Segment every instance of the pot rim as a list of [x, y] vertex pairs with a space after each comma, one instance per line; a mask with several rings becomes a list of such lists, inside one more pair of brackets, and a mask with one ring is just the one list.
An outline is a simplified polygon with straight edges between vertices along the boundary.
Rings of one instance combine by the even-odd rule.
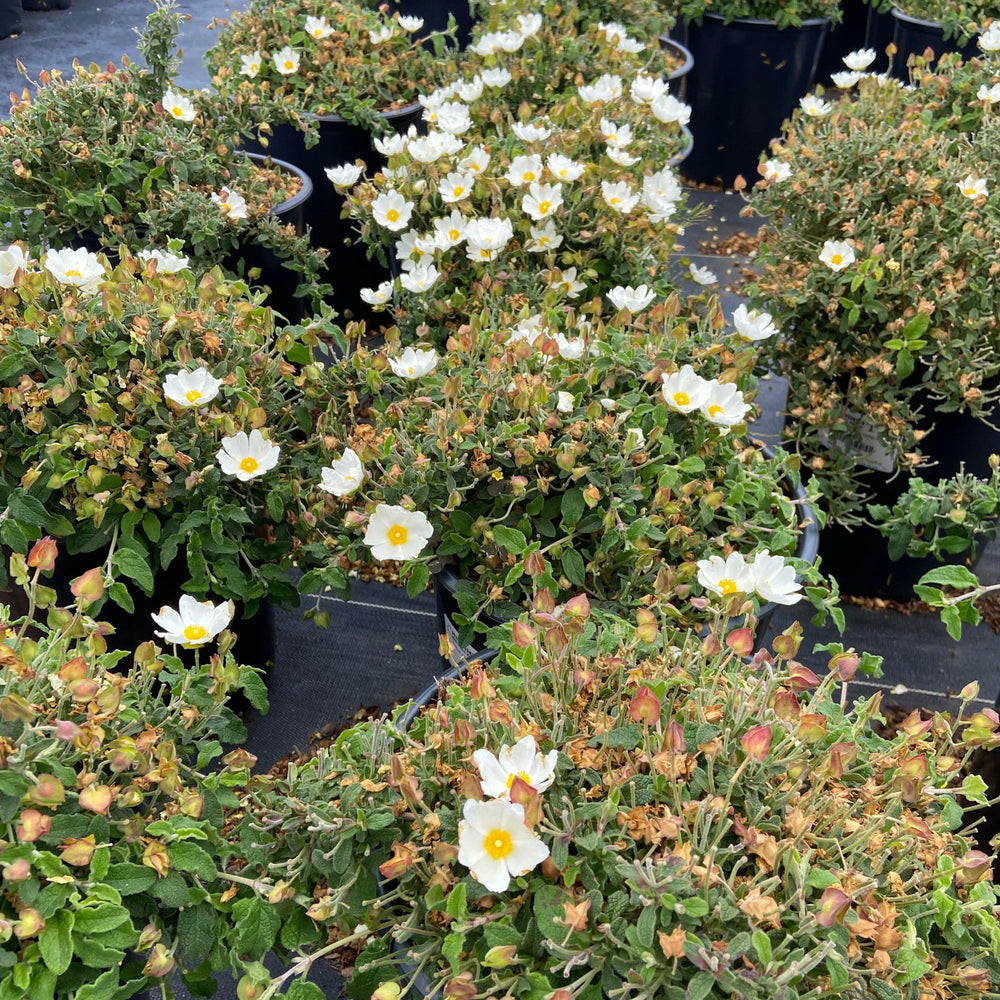
[[[712, 13], [707, 11], [701, 16], [719, 26], [728, 27], [734, 24], [745, 29], [757, 30], [794, 31], [799, 31], [804, 29], [829, 26], [831, 22], [829, 18], [805, 18], [798, 27], [793, 27], [778, 29], [775, 21], [755, 18], [733, 18], [727, 23], [723, 15]], [[695, 26], [693, 21], [691, 26]]]
[[658, 41], [661, 48], [668, 48], [676, 50], [678, 54], [684, 61], [678, 69], [666, 76], [667, 81], [673, 81], [681, 78], [691, 71], [694, 65], [694, 56], [688, 48], [665, 32], [659, 36]]
[[[389, 120], [399, 117], [403, 117], [416, 111], [421, 110], [422, 106], [418, 100], [399, 108], [384, 110], [378, 110], [378, 114]], [[341, 124], [350, 124], [344, 116], [334, 113], [321, 115], [303, 111], [301, 118], [318, 122], [325, 122]]]
[[274, 215], [279, 215], [298, 208], [312, 195], [314, 186], [310, 177], [297, 166], [287, 161], [262, 153], [243, 151], [245, 156], [252, 160], [263, 164], [268, 162], [283, 172], [292, 174], [298, 177], [302, 183], [300, 190], [294, 195], [276, 204], [270, 209], [269, 214]]
[[943, 24], [941, 22], [920, 18], [907, 14], [896, 7], [893, 7], [890, 12], [893, 18], [899, 21], [913, 25], [928, 28], [936, 29], [943, 32]]

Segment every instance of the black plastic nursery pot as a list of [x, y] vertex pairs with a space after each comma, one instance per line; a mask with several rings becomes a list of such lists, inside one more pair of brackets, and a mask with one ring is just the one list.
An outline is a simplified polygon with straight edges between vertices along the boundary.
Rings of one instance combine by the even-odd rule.
[[842, 0], [842, 21], [832, 25], [824, 43], [816, 75], [816, 82], [829, 87], [831, 74], [847, 70], [842, 57], [849, 53], [865, 47], [868, 33], [869, 7], [864, 0]]
[[[474, 660], [488, 661], [496, 656], [496, 651], [485, 648], [485, 639], [480, 633], [468, 644], [461, 644], [459, 638], [459, 627], [453, 618], [460, 611], [455, 595], [460, 579], [452, 567], [444, 567], [434, 575], [434, 589], [439, 635], [447, 636], [451, 646], [452, 654], [443, 658], [447, 666], [463, 668]], [[479, 621], [490, 627], [496, 627], [503, 624], [502, 620], [483, 611], [479, 616]]]
[[873, 49], [876, 53], [876, 58], [869, 68], [870, 72], [880, 73], [888, 70], [892, 64], [886, 50], [892, 42], [896, 23], [890, 11], [879, 12], [873, 7], [869, 7], [868, 11], [867, 32], [865, 42], [865, 47]]
[[682, 42], [692, 53], [695, 65], [683, 79], [680, 98], [692, 107], [691, 128], [696, 146], [681, 168], [684, 175], [695, 181], [718, 182], [729, 188], [740, 174], [751, 185], [757, 180], [760, 153], [766, 152], [772, 139], [779, 138], [782, 124], [812, 87], [829, 20], [809, 19], [801, 28], [778, 30], [770, 20], [736, 19], [727, 25], [719, 15], [704, 14], [701, 25], [684, 21], [681, 34]]
[[23, 27], [22, 8], [20, 0], [0, 0], [0, 39], [21, 33]]
[[980, 53], [975, 38], [962, 46], [956, 37], [945, 39], [943, 25], [937, 22], [925, 20], [908, 15], [893, 7], [891, 14], [894, 24], [892, 41], [897, 50], [892, 62], [892, 75], [905, 83], [909, 83], [909, 74], [908, 63], [911, 57], [923, 55], [927, 49], [932, 50], [935, 60], [945, 53], [959, 52], [966, 61]]
[[[390, 276], [375, 259], [369, 260], [364, 245], [359, 239], [352, 220], [340, 218], [344, 199], [325, 174], [325, 169], [361, 159], [366, 165], [366, 173], [370, 178], [386, 161], [374, 148], [371, 134], [361, 126], [349, 122], [339, 115], [315, 117], [320, 139], [311, 149], [306, 147], [303, 133], [290, 124], [273, 125], [266, 152], [273, 157], [293, 163], [312, 180], [313, 193], [303, 210], [303, 222], [311, 229], [312, 245], [328, 249], [327, 268], [333, 292], [329, 302], [344, 321], [351, 319], [370, 319], [376, 315], [360, 299], [360, 288], [373, 288]], [[399, 134], [405, 133], [411, 125], [420, 126], [423, 108], [415, 103], [398, 110], [383, 112], [384, 119]]]
[[662, 34], [658, 39], [660, 48], [679, 61], [678, 67], [666, 75], [669, 91], [676, 96], [680, 91], [683, 78], [689, 74], [694, 65], [694, 58], [689, 49], [677, 40], [672, 38], [667, 34]]

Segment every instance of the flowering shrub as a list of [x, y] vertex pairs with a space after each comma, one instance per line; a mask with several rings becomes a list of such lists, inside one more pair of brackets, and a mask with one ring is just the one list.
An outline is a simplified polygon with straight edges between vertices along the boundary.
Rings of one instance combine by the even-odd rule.
[[842, 14], [839, 0], [666, 0], [663, 6], [674, 15], [699, 24], [706, 13], [721, 16], [727, 24], [738, 18], [760, 19], [774, 21], [778, 28], [799, 28], [805, 20], [815, 18], [828, 18], [835, 22], [840, 20]]
[[944, 38], [955, 38], [963, 45], [972, 39], [1000, 13], [992, 0], [892, 0], [892, 3], [880, 3], [879, 9], [888, 10], [894, 7], [907, 15], [940, 24], [944, 29]]
[[[957, 773], [973, 748], [998, 745], [996, 714], [991, 711], [921, 723], [914, 712], [891, 742], [872, 734], [878, 697], [844, 710], [843, 695], [856, 672], [878, 670], [875, 658], [830, 646], [829, 673], [823, 679], [794, 659], [799, 639], [791, 628], [747, 666], [738, 653], [748, 637], [720, 622], [706, 641], [665, 631], [654, 612], [641, 613], [636, 626], [617, 618], [593, 622], [585, 599], [573, 598], [558, 614], [536, 613], [511, 626], [500, 658], [448, 689], [403, 732], [383, 718], [353, 726], [314, 759], [249, 790], [239, 852], [263, 895], [288, 888], [274, 915], [288, 926], [302, 911], [337, 943], [316, 947], [301, 965], [345, 943], [365, 943], [347, 989], [355, 997], [404, 995], [414, 981], [445, 996], [505, 995], [523, 987], [534, 996], [766, 996], [780, 1000], [863, 991], [876, 980], [886, 997], [945, 989], [955, 998], [985, 996], [1000, 983], [999, 939], [989, 858], [963, 835]], [[267, 997], [294, 977], [291, 972], [255, 983]], [[960, 791], [982, 802], [983, 781], [967, 777]], [[964, 706], [977, 695], [973, 685], [962, 694]]]
[[47, 251], [39, 265], [15, 245], [0, 262], [0, 437], [1, 542], [22, 554], [43, 531], [65, 539], [70, 552], [98, 552], [114, 582], [109, 597], [129, 609], [133, 584], [151, 594], [154, 575], [177, 559], [191, 571], [190, 592], [245, 600], [250, 614], [262, 597], [294, 601], [296, 591], [285, 575], [302, 524], [297, 521], [299, 485], [318, 475], [319, 458], [309, 452], [313, 415], [325, 407], [328, 396], [321, 369], [312, 363], [317, 334], [294, 328], [275, 331], [271, 313], [246, 296], [245, 285], [226, 285], [217, 269], [197, 281], [188, 269], [127, 257], [112, 272], [102, 258], [84, 251]]
[[266, 709], [266, 692], [256, 669], [237, 665], [230, 652], [232, 633], [220, 635], [218, 652], [184, 661], [147, 641], [124, 663], [125, 653], [110, 653], [91, 616], [100, 580], [78, 578], [76, 606], [56, 607], [42, 576], [56, 565], [56, 542], [48, 536], [9, 561], [12, 576], [27, 592], [30, 616], [11, 619], [8, 608], [0, 606], [0, 720], [4, 837], [0, 861], [5, 885], [0, 907], [0, 994], [56, 1000], [134, 994], [140, 989], [163, 986], [167, 997], [176, 972], [196, 996], [213, 985], [212, 971], [241, 968], [264, 955], [268, 943], [257, 941], [248, 926], [267, 905], [225, 874], [230, 850], [220, 833], [225, 810], [237, 804], [238, 789], [246, 783], [253, 758], [239, 749], [223, 757], [223, 745], [245, 740], [245, 728], [226, 703], [230, 694], [242, 689], [259, 709]]
[[753, 203], [772, 216], [775, 228], [761, 250], [762, 274], [753, 291], [755, 301], [774, 312], [784, 335], [763, 345], [763, 354], [789, 381], [787, 437], [817, 477], [830, 510], [845, 523], [858, 520], [870, 471], [910, 473], [922, 467], [921, 443], [935, 412], [961, 409], [977, 417], [987, 416], [997, 400], [1000, 358], [995, 350], [997, 332], [995, 267], [981, 248], [1000, 240], [1000, 210], [989, 186], [998, 131], [990, 110], [989, 89], [997, 77], [994, 63], [975, 61], [961, 72], [918, 75], [912, 92], [890, 79], [863, 77], [852, 95], [828, 102], [820, 115], [796, 111], [785, 139], [773, 149]]

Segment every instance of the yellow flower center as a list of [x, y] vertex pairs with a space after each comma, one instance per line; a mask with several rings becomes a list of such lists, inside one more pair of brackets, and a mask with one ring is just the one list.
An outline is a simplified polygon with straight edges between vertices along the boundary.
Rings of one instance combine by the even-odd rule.
[[183, 635], [187, 641], [195, 641], [203, 639], [209, 635], [207, 631], [201, 624], [188, 624], [183, 631]]
[[516, 778], [519, 778], [527, 784], [531, 786], [531, 782], [527, 772], [523, 771], [509, 774], [507, 780], [507, 788], [510, 789], [513, 785]]
[[548, 214], [551, 208], [551, 202], [547, 201], [540, 202], [538, 207], [541, 214]]
[[294, 69], [294, 62], [291, 60], [286, 60], [284, 64], [285, 69], [290, 71]]
[[79, 270], [73, 269], [67, 269], [65, 273], [67, 277], [71, 277], [82, 278], [82, 274]]
[[251, 474], [259, 468], [259, 463], [255, 458], [248, 456], [240, 460], [239, 467], [245, 473]]
[[407, 542], [408, 536], [408, 531], [405, 526], [394, 524], [388, 529], [386, 537], [390, 544], [395, 545], [403, 545]]
[[460, 237], [460, 232], [456, 229], [453, 228], [448, 231], [448, 236], [451, 241], [457, 241]]
[[513, 846], [510, 834], [503, 830], [494, 829], [487, 834], [484, 840], [484, 848], [493, 859], [500, 859], [505, 857], [512, 852]]
[[195, 403], [202, 398], [202, 393], [197, 390], [189, 390], [185, 395], [186, 400], [191, 403]]
[[718, 404], [714, 404], [709, 407], [707, 412], [710, 417], [714, 417], [724, 412], [724, 408]]
[[183, 114], [183, 109], [179, 106], [175, 106], [172, 110], [173, 115], [180, 118]]
[[489, 249], [484, 248], [480, 250], [480, 256], [483, 258], [488, 258], [490, 253]]
[[690, 398], [687, 393], [680, 391], [673, 394], [673, 398], [676, 405], [681, 406], [687, 406], [690, 402]]
[[609, 203], [613, 206], [615, 206], [621, 203], [621, 198], [615, 196], [611, 198]]
[[841, 264], [843, 261], [843, 256], [839, 253], [832, 254], [830, 259], [832, 264], [837, 265]]
[[972, 187], [966, 187], [965, 190], [965, 194], [970, 198], [975, 198], [978, 193], [976, 189]]
[[526, 171], [523, 175], [523, 182], [529, 182], [534, 181], [536, 176], [533, 171]]
[[461, 196], [464, 192], [464, 186], [456, 185], [453, 189], [453, 196], [457, 197]]
[[408, 375], [414, 375], [415, 370], [414, 366], [408, 366], [407, 371]]
[[718, 580], [718, 586], [720, 591], [723, 596], [728, 596], [736, 592], [737, 592], [737, 585], [732, 579], [726, 578]]
[[399, 217], [399, 213], [396, 209], [392, 208], [386, 212], [386, 217], [388, 221], [393, 222], [398, 221]]

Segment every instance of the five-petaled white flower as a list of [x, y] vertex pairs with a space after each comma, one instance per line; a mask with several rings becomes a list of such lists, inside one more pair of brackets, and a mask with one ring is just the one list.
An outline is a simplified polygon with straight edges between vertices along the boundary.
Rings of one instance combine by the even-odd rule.
[[240, 55], [241, 65], [240, 70], [241, 74], [250, 78], [255, 78], [259, 73], [261, 66], [261, 55], [259, 50], [255, 50], [253, 53]]
[[372, 44], [377, 45], [389, 41], [393, 36], [394, 32], [391, 25], [383, 24], [379, 29], [369, 31], [369, 37]]
[[621, 213], [630, 212], [638, 203], [640, 195], [631, 189], [626, 181], [611, 182], [604, 180], [602, 184], [602, 194], [605, 201], [612, 209]]
[[815, 117], [823, 116], [829, 113], [832, 109], [832, 104], [817, 96], [813, 95], [806, 95], [800, 99], [799, 104], [802, 111], [807, 115]]
[[861, 73], [857, 71], [842, 71], [831, 74], [831, 79], [835, 86], [845, 90], [849, 89], [859, 82], [861, 78]]
[[669, 407], [681, 413], [687, 414], [697, 409], [708, 399], [711, 392], [712, 383], [698, 375], [690, 364], [686, 364], [677, 372], [661, 375], [664, 400]]
[[105, 277], [105, 268], [95, 254], [83, 248], [75, 249], [66, 248], [59, 250], [49, 250], [45, 255], [43, 263], [45, 269], [58, 283], [78, 287], [83, 294], [94, 295], [98, 292], [100, 284]]
[[178, 609], [162, 606], [158, 614], [151, 614], [152, 620], [164, 630], [153, 633], [169, 643], [182, 645], [186, 648], [195, 648], [209, 642], [229, 625], [235, 612], [232, 600], [214, 606], [211, 601], [199, 602], [187, 594], [180, 596]]
[[165, 397], [182, 407], [197, 407], [206, 404], [216, 397], [222, 384], [222, 380], [216, 378], [203, 366], [191, 371], [183, 371], [167, 375], [162, 383]]
[[985, 52], [991, 52], [1000, 50], [1000, 21], [994, 21], [978, 36], [978, 44], [981, 50]]
[[428, 291], [436, 282], [441, 274], [432, 262], [424, 264], [418, 264], [403, 272], [399, 278], [401, 286], [407, 290], [418, 294]]
[[791, 167], [789, 163], [774, 159], [767, 159], [763, 165], [763, 175], [764, 179], [771, 183], [783, 181], [791, 176]]
[[341, 497], [348, 496], [359, 488], [364, 476], [364, 470], [359, 456], [349, 447], [345, 447], [344, 452], [340, 459], [334, 460], [330, 467], [321, 467], [321, 477], [320, 488], [334, 496]]
[[849, 70], [860, 72], [866, 70], [871, 63], [875, 60], [877, 53], [873, 48], [852, 51], [843, 57], [843, 62]]
[[557, 292], [570, 298], [577, 298], [580, 292], [586, 289], [586, 284], [577, 278], [577, 267], [571, 267], [561, 270], [557, 268], [553, 269], [553, 277], [552, 286]]
[[196, 116], [196, 110], [190, 99], [185, 96], [168, 89], [164, 94], [161, 100], [162, 105], [167, 114], [171, 117], [180, 121], [193, 122]]
[[364, 170], [364, 165], [355, 163], [345, 163], [334, 167], [324, 168], [324, 171], [328, 179], [337, 187], [351, 187], [357, 182]]
[[753, 309], [748, 310], [745, 304], [740, 304], [732, 314], [732, 320], [737, 332], [741, 339], [752, 342], [763, 340], [778, 334], [779, 330], [774, 324], [770, 313]]
[[401, 231], [407, 227], [414, 205], [395, 190], [390, 190], [379, 195], [372, 201], [371, 208], [375, 221], [380, 225], [392, 231]]
[[248, 213], [245, 199], [237, 193], [224, 188], [219, 194], [211, 193], [210, 197], [212, 202], [217, 205], [225, 216], [231, 221], [244, 220], [248, 218]]
[[508, 798], [515, 779], [519, 778], [536, 791], [541, 793], [554, 782], [558, 751], [554, 749], [544, 755], [539, 751], [534, 737], [528, 734], [512, 745], [502, 745], [498, 756], [483, 748], [473, 752], [473, 760], [481, 774], [481, 787], [484, 795], [494, 798]]
[[504, 892], [509, 888], [511, 878], [526, 874], [549, 856], [549, 848], [524, 824], [524, 807], [501, 798], [479, 802], [469, 798], [463, 808], [463, 818], [458, 825], [459, 852], [457, 861], [469, 869], [473, 877], [491, 892]]
[[451, 171], [441, 181], [439, 185], [439, 193], [443, 202], [447, 204], [455, 204], [469, 197], [475, 184], [475, 174]]
[[586, 104], [592, 104], [600, 102], [607, 103], [614, 101], [621, 97], [623, 93], [622, 78], [616, 75], [604, 73], [593, 84], [578, 86], [578, 95], [580, 100]]
[[697, 561], [698, 572], [697, 577], [698, 581], [705, 589], [724, 597], [737, 593], [750, 594], [755, 588], [752, 570], [740, 553], [734, 551], [725, 559], [718, 555]]
[[669, 93], [664, 93], [653, 99], [650, 105], [654, 117], [665, 124], [674, 123], [681, 125], [687, 125], [690, 121], [692, 108]]
[[239, 481], [245, 482], [264, 474], [274, 467], [278, 461], [280, 448], [266, 440], [258, 429], [253, 428], [248, 436], [245, 431], [240, 431], [234, 436], [222, 438], [221, 447], [216, 456], [220, 467], [225, 474], [236, 476]]
[[852, 247], [846, 242], [826, 240], [818, 259], [832, 270], [838, 272], [843, 270], [855, 261], [855, 253]]
[[173, 274], [188, 268], [189, 260], [187, 256], [178, 255], [155, 248], [140, 250], [137, 254], [138, 258], [145, 262], [154, 261], [156, 266], [157, 273], [164, 274]]
[[481, 146], [476, 146], [471, 149], [463, 158], [458, 161], [458, 166], [464, 170], [478, 175], [484, 172], [489, 163], [491, 158], [489, 153]]
[[274, 54], [273, 59], [275, 67], [278, 73], [282, 75], [291, 75], [299, 70], [300, 55], [290, 46], [287, 45]]
[[424, 19], [420, 17], [405, 15], [400, 15], [398, 19], [398, 24], [405, 32], [412, 33], [418, 31], [424, 26]]
[[627, 167], [632, 166], [640, 161], [642, 157], [629, 153], [627, 149], [609, 145], [605, 149], [606, 154], [612, 161], [621, 166]]
[[801, 584], [796, 581], [795, 569], [781, 557], [771, 555], [769, 551], [763, 550], [755, 555], [751, 568], [755, 591], [763, 601], [785, 605], [796, 604], [802, 597]]
[[689, 273], [691, 280], [700, 285], [712, 285], [718, 283], [718, 277], [711, 269], [699, 266], [693, 262], [689, 264]]
[[1000, 101], [1000, 83], [997, 83], [988, 88], [985, 84], [981, 85], [977, 93], [977, 99], [991, 104]]
[[467, 258], [473, 261], [491, 261], [496, 259], [513, 237], [513, 226], [508, 218], [476, 218], [468, 220], [466, 228]]
[[575, 161], [561, 154], [553, 153], [547, 157], [546, 164], [550, 172], [561, 181], [571, 182], [576, 180], [585, 172], [585, 164]]
[[405, 561], [415, 558], [424, 548], [433, 534], [433, 528], [425, 514], [418, 511], [409, 511], [400, 506], [379, 503], [370, 518], [363, 541], [368, 545], [375, 559]]
[[550, 219], [541, 227], [532, 226], [530, 230], [531, 240], [526, 244], [525, 249], [530, 252], [543, 253], [556, 248], [563, 242], [563, 237], [558, 232], [553, 221]]
[[557, 395], [556, 410], [563, 413], [572, 413], [575, 407], [575, 400], [573, 394], [567, 391], [558, 391]]
[[0, 249], [0, 289], [7, 289], [13, 287], [14, 277], [18, 271], [26, 271], [29, 259], [22, 248], [15, 243], [3, 249]]
[[743, 422], [752, 405], [745, 402], [742, 393], [735, 384], [721, 383], [712, 378], [709, 382], [709, 396], [701, 405], [701, 411], [710, 422], [727, 428]]
[[542, 141], [548, 138], [551, 134], [551, 128], [533, 123], [516, 123], [511, 126], [511, 131], [520, 139], [527, 142], [532, 141]]
[[514, 156], [504, 176], [513, 186], [519, 186], [540, 180], [543, 169], [543, 164], [541, 156], [536, 154]]
[[648, 104], [668, 93], [668, 84], [663, 78], [639, 72], [630, 85], [630, 95], [635, 103]]
[[989, 193], [986, 180], [971, 174], [963, 179], [958, 185], [964, 196], [972, 200], [976, 200], [982, 197], [987, 197]]
[[364, 288], [360, 289], [359, 294], [362, 300], [369, 305], [379, 305], [383, 304], [391, 299], [394, 291], [394, 286], [391, 280], [387, 280], [380, 283], [376, 289]]
[[617, 310], [627, 310], [632, 313], [642, 312], [656, 297], [656, 292], [644, 283], [637, 287], [619, 285], [607, 292], [606, 297]]
[[502, 67], [481, 70], [479, 75], [485, 85], [495, 88], [502, 88], [511, 81], [512, 77], [510, 71]]
[[406, 347], [397, 359], [388, 359], [389, 366], [396, 375], [411, 379], [416, 379], [433, 371], [437, 365], [438, 355], [434, 349], [425, 350]]
[[563, 203], [562, 198], [562, 185], [558, 183], [554, 184], [531, 182], [527, 193], [523, 196], [521, 204], [522, 210], [534, 220], [540, 222], [553, 215]]
[[305, 32], [313, 38], [319, 40], [327, 37], [332, 34], [334, 30], [329, 23], [326, 17], [307, 16], [305, 20]]

